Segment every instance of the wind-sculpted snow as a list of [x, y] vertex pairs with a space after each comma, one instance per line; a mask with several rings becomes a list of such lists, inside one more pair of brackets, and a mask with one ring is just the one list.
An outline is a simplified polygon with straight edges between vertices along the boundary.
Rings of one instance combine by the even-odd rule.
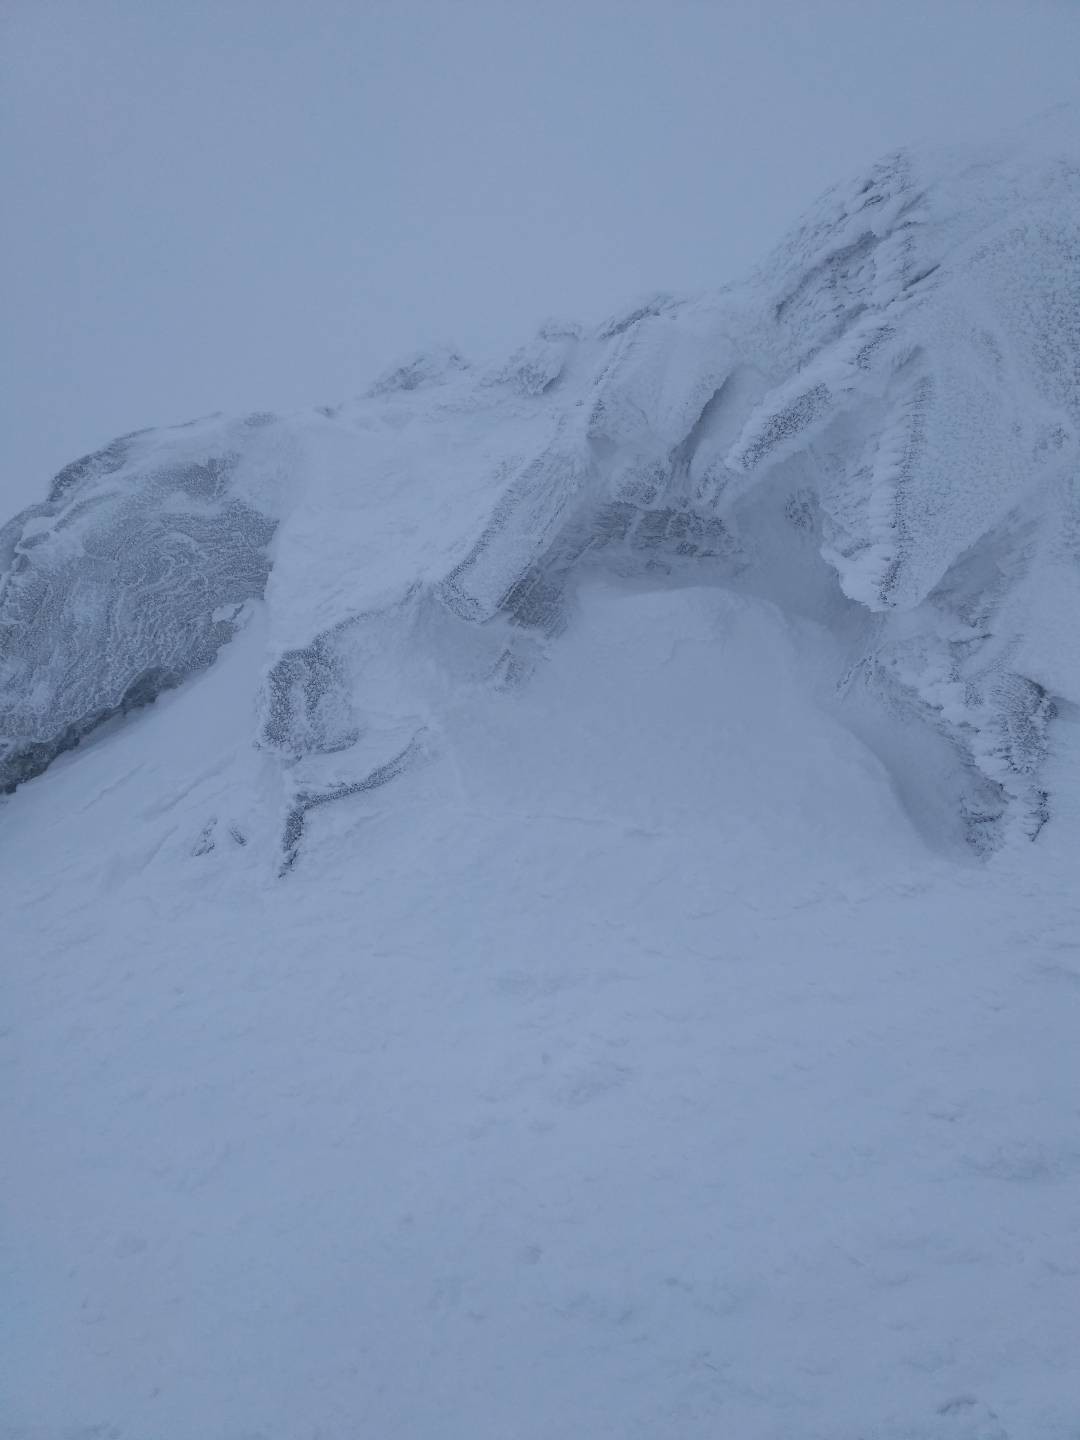
[[1080, 701], [1080, 123], [1068, 112], [993, 150], [895, 154], [824, 197], [750, 280], [707, 297], [651, 299], [591, 330], [552, 321], [502, 365], [480, 372], [449, 348], [396, 365], [358, 401], [264, 427], [225, 425], [169, 434], [174, 459], [147, 458], [162, 437], [137, 433], [60, 472], [49, 498], [5, 530], [1, 690], [6, 782], [23, 778], [102, 718], [206, 665], [232, 628], [227, 608], [263, 592], [271, 531], [279, 519], [266, 598], [270, 648], [256, 739], [285, 777], [286, 861], [295, 862], [304, 816], [327, 799], [363, 792], [371, 775], [393, 776], [417, 733], [436, 749], [440, 717], [462, 685], [523, 681], [574, 618], [579, 578], [599, 568], [635, 585], [713, 584], [751, 591], [832, 629], [846, 658], [834, 679], [837, 706], [880, 752], [912, 805], [940, 780], [901, 760], [897, 731], [920, 725], [951, 753], [953, 806], [977, 847], [993, 846], [1013, 820], [1033, 836], [1055, 810], [1045, 774], [1057, 714]]
[[[1003, 166], [999, 204], [985, 204], [986, 167], [975, 165], [931, 186], [914, 161], [901, 158], [860, 187], [830, 199], [831, 224], [817, 216], [805, 229], [831, 252], [792, 282], [788, 250], [771, 282], [792, 289], [775, 307], [783, 330], [799, 318], [814, 339], [799, 351], [797, 372], [774, 386], [748, 419], [728, 458], [733, 469], [750, 473], [819, 442], [827, 558], [835, 565], [846, 593], [873, 609], [910, 608], [925, 598], [960, 555], [1047, 478], [1075, 465], [1080, 417], [1080, 321], [1078, 205], [1080, 171], [1061, 164], [1035, 166], [1014, 176]], [[855, 224], [865, 227], [856, 242], [847, 241]]]
[[884, 616], [866, 658], [865, 670], [916, 699], [926, 716], [941, 723], [999, 790], [1002, 807], [1016, 800], [1029, 833], [1036, 833], [1050, 811], [1040, 777], [1058, 699], [1075, 703], [1080, 677], [1071, 631], [1078, 617], [1076, 522], [1080, 417], [1080, 178], [1074, 120], [1065, 120], [1063, 148], [1044, 150], [1037, 137], [995, 155], [895, 158], [863, 183], [830, 195], [764, 274], [782, 294], [775, 311], [778, 332], [795, 327], [797, 369], [773, 387], [750, 415], [726, 460], [734, 471], [752, 475], [796, 454], [814, 475], [823, 529], [823, 551], [847, 595]]

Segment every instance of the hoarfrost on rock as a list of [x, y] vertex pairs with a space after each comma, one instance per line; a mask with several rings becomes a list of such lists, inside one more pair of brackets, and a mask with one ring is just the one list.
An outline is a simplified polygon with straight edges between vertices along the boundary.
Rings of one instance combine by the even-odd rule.
[[146, 703], [209, 663], [235, 630], [245, 603], [263, 593], [270, 566], [268, 551], [275, 523], [232, 491], [231, 482], [240, 460], [228, 430], [214, 438], [154, 447], [152, 431], [121, 440], [59, 472], [47, 501], [18, 515], [0, 531], [0, 785], [7, 790], [35, 775], [105, 719]]

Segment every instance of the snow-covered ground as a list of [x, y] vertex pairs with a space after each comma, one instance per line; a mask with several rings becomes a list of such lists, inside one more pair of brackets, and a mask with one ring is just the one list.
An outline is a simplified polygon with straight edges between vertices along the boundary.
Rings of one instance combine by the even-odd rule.
[[0, 702], [8, 783], [43, 769], [0, 803], [4, 917], [5, 1262], [0, 1429], [10, 1440], [842, 1440], [1075, 1440], [1080, 1431], [1080, 885], [1077, 436], [1080, 431], [1080, 145], [1068, 116], [1044, 135], [974, 157], [896, 158], [830, 196], [748, 285], [703, 301], [654, 301], [591, 334], [553, 324], [497, 373], [477, 375], [449, 352], [401, 367], [350, 410], [282, 422], [264, 416], [130, 438], [58, 481], [51, 498], [0, 532]]
[[[874, 757], [814, 699], [814, 678], [831, 642], [764, 603], [705, 590], [598, 589], [530, 688], [464, 697], [452, 708], [436, 759], [385, 791], [327, 808], [291, 874], [274, 881], [275, 852], [250, 827], [251, 797], [274, 783], [249, 747], [258, 622], [210, 672], [17, 792], [0, 838], [7, 893], [19, 901], [6, 917], [8, 1279], [5, 1286], [6, 1434], [33, 1437], [468, 1437], [935, 1437], [1074, 1437], [1080, 1424], [1080, 1126], [1075, 1062], [1080, 982], [1075, 816], [983, 864], [927, 853]], [[1072, 728], [1062, 727], [1061, 768], [1080, 791]], [[193, 855], [209, 814], [215, 847]]]

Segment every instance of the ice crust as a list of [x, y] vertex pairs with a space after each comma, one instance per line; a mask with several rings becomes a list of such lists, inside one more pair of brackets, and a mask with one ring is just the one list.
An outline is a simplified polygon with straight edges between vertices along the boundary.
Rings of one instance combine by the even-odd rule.
[[1080, 459], [1080, 119], [1067, 110], [992, 148], [893, 154], [851, 183], [830, 190], [749, 280], [704, 298], [655, 297], [593, 329], [551, 322], [502, 365], [480, 372], [449, 348], [390, 369], [360, 400], [312, 414], [211, 421], [126, 437], [59, 472], [47, 499], [0, 529], [0, 785], [30, 778], [99, 723], [203, 668], [232, 634], [244, 603], [265, 595], [270, 636], [257, 739], [288, 770], [293, 818], [428, 750], [455, 684], [519, 681], [573, 618], [577, 579], [600, 566], [646, 584], [710, 583], [751, 590], [835, 629], [848, 649], [836, 699], [865, 730], [873, 710], [936, 730], [956, 758], [956, 804], [971, 843], [992, 848], [1012, 824], [1034, 836], [1054, 810], [1043, 774], [1055, 715], [1080, 702]]

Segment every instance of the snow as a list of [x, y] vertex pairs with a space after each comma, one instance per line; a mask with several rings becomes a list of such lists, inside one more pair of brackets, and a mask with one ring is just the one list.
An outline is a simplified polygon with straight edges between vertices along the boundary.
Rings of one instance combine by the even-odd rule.
[[[209, 672], [18, 791], [2, 834], [4, 872], [22, 902], [8, 919], [7, 1014], [19, 1050], [7, 1083], [8, 1203], [17, 1222], [7, 1293], [8, 1434], [158, 1436], [548, 1436], [566, 1428], [595, 1436], [1012, 1436], [1072, 1434], [1077, 1421], [1075, 1020], [1080, 991], [1073, 827], [979, 867], [933, 856], [905, 818], [882, 767], [813, 697], [832, 640], [761, 601], [708, 590], [599, 586], [529, 687], [461, 694], [441, 737], [441, 758], [386, 789], [318, 813], [295, 868], [275, 882], [276, 836], [259, 834], [274, 786], [249, 742], [260, 617]], [[210, 817], [216, 847], [192, 854]]]
[[[1076, 480], [1080, 138], [1068, 116], [985, 152], [897, 156], [829, 196], [746, 283], [694, 301], [658, 296], [591, 332], [556, 323], [490, 373], [447, 351], [407, 360], [341, 410], [143, 432], [61, 472], [50, 498], [0, 532], [4, 738], [54, 750], [3, 804], [7, 1207], [0, 1424], [3, 1440], [319, 1440], [587, 1436], [592, 1440], [1066, 1440], [1080, 1430], [1080, 1154], [1074, 1052], [1080, 989], [1080, 772]], [[235, 506], [258, 540], [240, 561], [222, 544]], [[197, 528], [188, 565], [162, 568]], [[76, 752], [53, 743], [71, 725], [84, 736]]]

